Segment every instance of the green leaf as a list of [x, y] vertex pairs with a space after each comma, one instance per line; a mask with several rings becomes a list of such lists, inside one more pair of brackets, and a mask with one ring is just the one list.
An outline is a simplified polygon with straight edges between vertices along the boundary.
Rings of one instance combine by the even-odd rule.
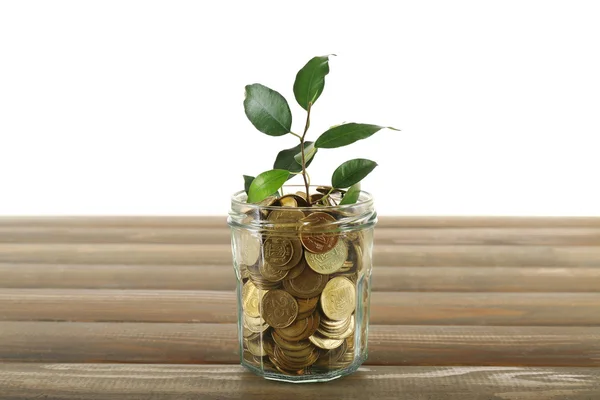
[[[316, 149], [313, 142], [306, 141], [304, 147], [305, 159], [307, 163], [308, 164], [312, 159], [316, 153], [318, 149]], [[302, 162], [302, 154], [300, 150], [294, 157], [295, 161], [299, 164], [303, 163]]]
[[280, 169], [275, 169], [267, 171], [260, 174], [254, 179], [249, 188], [247, 203], [255, 203], [261, 201], [275, 192], [285, 183], [289, 175], [289, 171]]
[[244, 181], [244, 189], [246, 193], [247, 194], [248, 194], [250, 186], [255, 177], [246, 175], [243, 175]]
[[348, 189], [344, 196], [339, 204], [341, 205], [352, 204], [356, 203], [359, 197], [361, 189], [361, 183], [357, 182]]
[[332, 186], [335, 188], [347, 188], [359, 182], [371, 172], [377, 165], [375, 162], [367, 159], [352, 159], [341, 164], [334, 172], [332, 176]]
[[[283, 169], [288, 171], [292, 173], [300, 173], [302, 170], [301, 159], [300, 162], [296, 161], [295, 156], [300, 153], [301, 149], [300, 143], [298, 145], [292, 148], [283, 150], [279, 152], [274, 163], [273, 168], [276, 169]], [[305, 148], [313, 144], [313, 142], [309, 141], [305, 141]], [[309, 166], [313, 159], [307, 161], [307, 167]], [[288, 178], [290, 179], [295, 175], [292, 175]]]
[[288, 104], [284, 97], [279, 93], [267, 87], [260, 84], [252, 84], [245, 87], [246, 96], [244, 102], [244, 107], [246, 115], [250, 121], [259, 131], [272, 136], [280, 136], [290, 132], [292, 123], [292, 115]]
[[329, 55], [325, 56], [318, 56], [313, 58], [297, 73], [293, 88], [295, 97], [300, 106], [306, 110], [308, 110], [309, 103], [314, 104], [321, 94], [324, 88], [325, 81], [325, 77], [329, 72]]
[[[320, 136], [315, 143], [315, 147], [320, 148], [335, 148], [345, 146], [353, 143], [359, 140], [367, 138], [382, 129], [387, 127], [369, 124], [347, 123], [342, 125], [334, 126], [322, 134]], [[399, 130], [388, 126], [387, 128], [398, 131]]]

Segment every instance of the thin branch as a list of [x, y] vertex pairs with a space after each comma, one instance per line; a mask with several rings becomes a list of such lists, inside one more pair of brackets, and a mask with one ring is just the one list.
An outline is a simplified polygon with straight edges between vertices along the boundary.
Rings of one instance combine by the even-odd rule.
[[307, 176], [306, 167], [305, 146], [304, 148], [305, 137], [310, 125], [310, 116], [312, 104], [309, 101], [307, 109], [307, 116], [304, 130], [303, 134], [301, 138], [301, 145], [302, 167], [302, 172], [306, 190], [306, 203], [310, 204], [309, 182]]

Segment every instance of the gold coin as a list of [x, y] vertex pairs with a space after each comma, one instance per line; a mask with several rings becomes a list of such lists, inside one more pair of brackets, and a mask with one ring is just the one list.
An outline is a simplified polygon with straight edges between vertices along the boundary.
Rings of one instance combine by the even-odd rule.
[[338, 234], [333, 232], [322, 232], [318, 231], [324, 227], [331, 229], [334, 228], [335, 218], [328, 214], [323, 212], [315, 212], [300, 220], [303, 224], [300, 229], [300, 237], [303, 245], [309, 252], [316, 253], [323, 253], [328, 251], [335, 247], [339, 239]]
[[348, 249], [344, 241], [340, 240], [333, 249], [327, 252], [318, 254], [307, 252], [305, 258], [309, 267], [319, 274], [328, 275], [337, 272], [344, 264], [348, 256]]
[[279, 198], [279, 203], [280, 203], [282, 207], [307, 207], [309, 206], [305, 199], [305, 195], [304, 197], [302, 197], [297, 194], [289, 194], [283, 196]]
[[309, 298], [314, 297], [320, 294], [324, 288], [328, 280], [328, 276], [319, 274], [309, 268], [305, 268], [301, 274], [296, 278], [283, 281], [283, 285], [286, 290], [295, 296], [301, 298]]
[[293, 279], [299, 276], [303, 271], [306, 266], [306, 263], [304, 258], [303, 258], [299, 260], [299, 261], [295, 266], [290, 269], [288, 275], [287, 273], [286, 279]]
[[304, 332], [308, 331], [310, 325], [312, 326], [313, 321], [309, 318], [294, 321], [292, 324], [284, 328], [275, 329], [276, 333], [286, 340], [292, 341], [296, 341], [301, 340], [301, 337]]
[[[268, 212], [268, 207], [275, 207], [279, 205], [279, 201], [277, 197], [273, 196], [270, 196], [256, 204], [260, 207], [255, 209], [260, 211], [259, 218], [264, 219], [268, 216], [269, 210]], [[256, 216], [254, 211], [252, 216]]]
[[297, 299], [298, 304], [299, 308], [299, 314], [301, 313], [312, 312], [316, 308], [319, 298], [319, 296], [315, 296], [315, 297], [303, 299]]
[[322, 349], [330, 350], [339, 347], [344, 341], [344, 339], [332, 339], [322, 336], [317, 332], [308, 338], [314, 345]]
[[245, 347], [247, 348], [249, 352], [255, 356], [260, 356], [260, 357], [268, 355], [267, 354], [267, 353], [262, 341], [260, 339], [256, 340], [251, 340], [245, 339], [244, 342]]
[[292, 295], [282, 290], [272, 290], [263, 295], [261, 311], [262, 316], [269, 325], [275, 328], [283, 328], [292, 324], [296, 318], [298, 313], [298, 304]]
[[294, 249], [290, 240], [285, 238], [270, 236], [265, 241], [263, 247], [264, 261], [275, 267], [282, 267], [289, 263], [293, 256]]
[[290, 209], [285, 209], [281, 210], [274, 210], [269, 213], [267, 220], [273, 222], [273, 229], [280, 230], [285, 230], [294, 232], [299, 229], [301, 225], [299, 221], [306, 216], [302, 211], [298, 210]]
[[285, 266], [279, 267], [286, 270], [290, 270], [300, 263], [301, 259], [302, 261], [304, 252], [303, 247], [299, 239], [290, 239], [293, 249], [293, 255], [289, 262]]
[[263, 332], [267, 330], [269, 326], [264, 319], [260, 317], [256, 318], [243, 314], [243, 326], [252, 332], [257, 333]]
[[355, 329], [355, 320], [353, 315], [348, 319], [348, 323], [341, 327], [341, 329], [331, 330], [326, 329], [322, 326], [319, 327], [318, 332], [323, 336], [334, 339], [346, 339], [354, 333]]
[[266, 291], [257, 288], [252, 281], [247, 281], [249, 282], [245, 283], [242, 289], [242, 306], [244, 313], [252, 317], [259, 317], [260, 313], [259, 309], [262, 298], [266, 292]]
[[313, 345], [310, 341], [306, 340], [296, 341], [289, 341], [283, 338], [278, 334], [276, 330], [271, 331], [272, 338], [275, 344], [280, 347], [284, 350], [289, 351], [300, 351], [308, 347], [313, 347]]
[[246, 265], [251, 265], [256, 263], [260, 255], [261, 241], [259, 237], [254, 235], [248, 230], [241, 230], [239, 234], [239, 239], [237, 244], [239, 249], [240, 262]]
[[356, 305], [356, 289], [354, 284], [348, 279], [344, 277], [338, 276], [328, 281], [321, 295], [321, 307], [324, 314], [330, 319], [337, 320], [346, 319], [354, 312]]
[[274, 266], [265, 260], [264, 262], [260, 264], [259, 268], [261, 276], [268, 281], [273, 282], [278, 282], [284, 279], [288, 275], [288, 270], [278, 267]]
[[274, 354], [276, 359], [280, 364], [284, 368], [290, 370], [300, 369], [305, 368], [309, 366], [315, 362], [318, 358], [319, 352], [315, 347], [312, 351], [308, 357], [302, 357], [296, 358], [285, 353], [279, 347], [275, 346]]

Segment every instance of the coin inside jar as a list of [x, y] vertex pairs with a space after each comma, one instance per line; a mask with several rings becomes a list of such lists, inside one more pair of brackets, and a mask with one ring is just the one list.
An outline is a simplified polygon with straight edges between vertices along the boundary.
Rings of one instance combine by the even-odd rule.
[[266, 291], [257, 288], [252, 281], [248, 281], [242, 288], [242, 305], [244, 313], [252, 317], [259, 317], [260, 313], [259, 309], [262, 298], [266, 292]]
[[342, 268], [348, 256], [348, 249], [346, 244], [343, 240], [339, 240], [334, 248], [324, 253], [314, 253], [306, 252], [305, 258], [309, 267], [318, 273], [326, 275], [335, 273]]
[[304, 259], [303, 257], [295, 266], [290, 269], [288, 274], [285, 279], [293, 279], [297, 277], [303, 272], [304, 268], [306, 268], [306, 263]]
[[300, 230], [300, 237], [303, 245], [309, 252], [316, 253], [324, 253], [334, 248], [340, 238], [336, 232], [319, 232], [319, 227], [330, 225], [336, 221], [334, 217], [324, 212], [314, 212], [300, 220], [303, 224]]
[[241, 262], [246, 265], [251, 265], [256, 263], [258, 259], [260, 254], [261, 242], [258, 236], [253, 235], [250, 231], [242, 230], [239, 234], [239, 240], [237, 244], [239, 246], [240, 258]]
[[274, 328], [284, 328], [292, 324], [298, 315], [298, 304], [292, 295], [285, 291], [276, 289], [278, 290], [271, 290], [263, 296], [261, 311], [262, 317], [268, 324]]
[[269, 213], [267, 220], [273, 223], [273, 229], [280, 230], [284, 230], [293, 231], [297, 230], [300, 226], [299, 221], [306, 216], [302, 211], [298, 210], [290, 209], [284, 209], [280, 210], [274, 210]]
[[356, 306], [356, 289], [353, 283], [345, 277], [337, 276], [328, 281], [321, 295], [321, 307], [324, 314], [329, 318], [335, 320], [339, 320], [347, 318], [353, 313]]
[[282, 237], [269, 236], [264, 242], [263, 247], [264, 260], [274, 267], [282, 267], [289, 263], [293, 256], [294, 249], [290, 240]]
[[259, 270], [261, 275], [268, 281], [273, 282], [278, 282], [284, 279], [288, 273], [288, 270], [274, 266], [265, 260], [264, 262], [260, 264]]
[[321, 294], [328, 280], [328, 276], [319, 274], [309, 268], [305, 268], [301, 274], [296, 278], [289, 280], [284, 280], [283, 283], [284, 289], [296, 297], [301, 298], [310, 298]]

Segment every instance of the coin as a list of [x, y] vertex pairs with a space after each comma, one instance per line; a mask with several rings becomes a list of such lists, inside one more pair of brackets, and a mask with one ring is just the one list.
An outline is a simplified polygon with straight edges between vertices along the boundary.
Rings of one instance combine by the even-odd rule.
[[271, 331], [272, 338], [275, 344], [283, 349], [287, 351], [300, 351], [308, 347], [314, 347], [312, 343], [307, 340], [293, 341], [289, 341], [283, 338], [278, 334], [276, 330]]
[[289, 270], [293, 268], [299, 264], [303, 258], [304, 252], [303, 247], [299, 239], [290, 239], [293, 249], [293, 254], [291, 260], [286, 264], [287, 265], [280, 267], [284, 269]]
[[282, 207], [309, 207], [309, 205], [306, 201], [305, 199], [305, 195], [301, 197], [300, 195], [296, 194], [289, 194], [283, 196], [279, 198], [279, 201]]
[[309, 268], [305, 268], [301, 274], [296, 278], [289, 280], [283, 280], [283, 287], [290, 293], [299, 298], [309, 298], [317, 296], [321, 293], [328, 281], [328, 276], [319, 274]]
[[252, 215], [261, 219], [265, 219], [268, 216], [269, 210], [264, 208], [273, 207], [279, 206], [279, 202], [278, 197], [272, 196], [268, 196], [268, 197], [258, 203], [257, 204], [258, 208], [255, 209], [260, 210], [258, 217], [255, 212], [252, 213]]
[[269, 327], [269, 326], [264, 319], [260, 317], [256, 318], [243, 314], [242, 318], [244, 327], [245, 327], [252, 332], [258, 333], [266, 331]]
[[356, 289], [354, 284], [349, 279], [339, 276], [329, 280], [322, 292], [320, 301], [323, 312], [329, 319], [339, 320], [347, 318], [354, 312], [356, 305]]
[[311, 327], [313, 322], [310, 317], [305, 319], [295, 321], [287, 327], [275, 329], [275, 332], [284, 339], [290, 341], [296, 341], [301, 340], [301, 337], [304, 332], [308, 331], [310, 325]]
[[309, 356], [301, 357], [296, 358], [287, 354], [283, 352], [281, 348], [275, 346], [274, 354], [275, 358], [280, 364], [282, 367], [288, 370], [294, 370], [304, 368], [314, 363], [318, 359], [319, 353], [318, 349], [313, 349]]
[[354, 333], [355, 329], [355, 320], [353, 315], [348, 318], [346, 323], [338, 327], [333, 329], [327, 328], [323, 325], [320, 326], [317, 331], [323, 336], [334, 339], [346, 339]]
[[281, 210], [274, 210], [270, 212], [267, 218], [268, 221], [272, 222], [273, 226], [273, 229], [280, 230], [285, 230], [296, 231], [300, 226], [299, 221], [306, 216], [302, 211], [298, 210], [290, 209], [283, 209]]
[[287, 273], [286, 279], [293, 279], [299, 276], [303, 271], [306, 266], [306, 262], [305, 262], [304, 258], [301, 258], [297, 264], [289, 270], [288, 275]]
[[296, 199], [292, 196], [294, 195], [284, 195], [286, 196], [282, 196], [279, 200], [282, 207], [297, 207], [298, 205]]
[[292, 324], [296, 318], [298, 313], [298, 304], [292, 295], [285, 291], [281, 290], [272, 290], [263, 295], [261, 311], [262, 316], [269, 325], [275, 328], [283, 328]]
[[251, 265], [256, 263], [260, 254], [261, 242], [258, 236], [253, 235], [250, 231], [246, 230], [241, 230], [239, 234], [239, 240], [237, 244], [239, 249], [239, 253], [241, 262], [246, 265]]
[[265, 342], [259, 339], [257, 340], [251, 340], [245, 339], [244, 342], [245, 347], [251, 352], [250, 353], [256, 356], [266, 356], [267, 354], [265, 347], [263, 345]]
[[299, 313], [312, 312], [316, 307], [319, 300], [319, 296], [316, 296], [312, 298], [301, 299], [297, 299], [297, 301], [299, 308]]
[[288, 270], [287, 270], [273, 266], [273, 265], [265, 260], [259, 267], [260, 273], [266, 280], [273, 282], [278, 282], [284, 279], [288, 273]]
[[338, 241], [339, 237], [337, 233], [329, 232], [319, 232], [317, 228], [330, 225], [335, 222], [335, 218], [328, 214], [323, 212], [314, 212], [301, 220], [303, 224], [300, 229], [300, 237], [303, 245], [309, 252], [316, 253], [324, 253], [334, 248]]
[[309, 339], [314, 345], [322, 349], [330, 350], [338, 347], [343, 344], [344, 339], [340, 339], [338, 340], [325, 337], [316, 332], [316, 333], [310, 336]]
[[294, 250], [291, 240], [280, 237], [269, 236], [264, 242], [263, 247], [264, 260], [272, 266], [275, 267], [281, 267], [289, 263], [292, 258]]
[[244, 313], [252, 317], [259, 317], [260, 313], [259, 309], [262, 298], [266, 292], [265, 290], [258, 289], [252, 281], [248, 281], [242, 288], [242, 306]]
[[334, 248], [324, 253], [319, 253], [321, 254], [307, 252], [305, 256], [307, 263], [311, 269], [320, 274], [328, 275], [337, 272], [344, 264], [348, 255], [348, 248], [343, 240], [339, 240]]

